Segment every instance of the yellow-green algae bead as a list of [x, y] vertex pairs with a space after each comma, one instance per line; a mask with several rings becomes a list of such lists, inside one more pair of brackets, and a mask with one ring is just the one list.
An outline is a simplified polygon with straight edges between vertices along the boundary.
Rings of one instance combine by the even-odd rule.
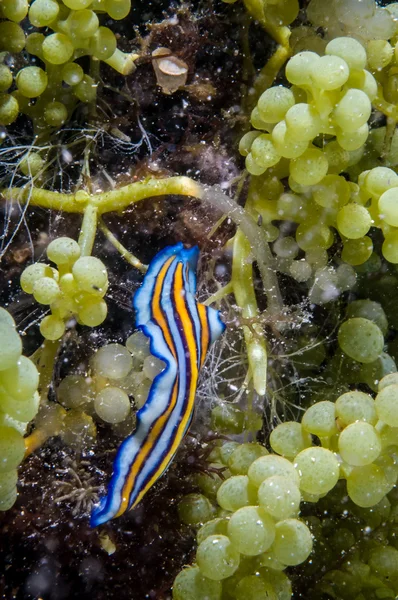
[[131, 0], [105, 0], [105, 9], [111, 18], [115, 20], [120, 20], [125, 18], [129, 14], [131, 6]]
[[2, 410], [14, 419], [25, 423], [31, 421], [36, 415], [38, 411], [40, 400], [39, 394], [36, 392], [30, 397], [23, 400], [16, 400], [12, 396], [0, 394], [0, 406]]
[[78, 243], [74, 239], [67, 237], [61, 237], [51, 241], [47, 248], [47, 257], [53, 262], [58, 265], [66, 265], [75, 263], [80, 256], [81, 251]]
[[88, 75], [84, 75], [82, 79], [78, 84], [74, 86], [74, 92], [76, 96], [80, 101], [85, 102], [93, 102], [96, 97], [97, 87], [97, 83]]
[[227, 532], [229, 520], [226, 518], [216, 518], [208, 521], [201, 526], [197, 533], [197, 543], [199, 544], [211, 535], [216, 535], [220, 534], [223, 535], [227, 535]]
[[78, 314], [79, 319], [83, 325], [91, 327], [95, 327], [99, 325], [104, 322], [107, 316], [107, 304], [103, 299], [99, 298], [95, 298], [91, 297], [88, 302], [83, 305], [79, 305]]
[[248, 476], [252, 484], [259, 487], [264, 480], [275, 475], [280, 475], [288, 477], [290, 480], [298, 486], [300, 481], [298, 473], [291, 462], [283, 457], [272, 454], [260, 457], [252, 463], [248, 471]]
[[182, 498], [178, 505], [178, 513], [181, 521], [188, 525], [199, 525], [208, 521], [213, 517], [214, 509], [211, 503], [203, 494], [191, 493]]
[[16, 77], [16, 82], [18, 89], [22, 95], [28, 98], [35, 98], [41, 95], [46, 89], [48, 82], [48, 78], [46, 72], [39, 67], [32, 66], [28, 66], [19, 71]]
[[173, 584], [173, 600], [221, 600], [222, 586], [220, 582], [209, 579], [205, 577], [197, 566], [191, 566], [183, 569], [177, 576]]
[[312, 537], [310, 531], [306, 525], [297, 519], [286, 519], [276, 524], [275, 540], [272, 547], [272, 551], [276, 558], [286, 565], [293, 566], [300, 564], [306, 560], [311, 552], [313, 546]]
[[4, 473], [13, 470], [22, 462], [25, 452], [25, 446], [23, 437], [15, 428], [2, 426], [0, 428], [0, 473]]
[[53, 33], [55, 34], [48, 35], [43, 42], [42, 48], [43, 52], [43, 56], [46, 61], [54, 65], [60, 65], [69, 61], [73, 55], [74, 49], [73, 44], [68, 36], [62, 33]]
[[228, 536], [231, 540], [235, 548], [242, 554], [249, 556], [255, 556], [264, 552], [270, 548], [275, 538], [275, 525], [269, 513], [261, 507], [255, 506], [249, 506], [241, 508], [233, 513], [228, 523]]
[[242, 475], [246, 475], [250, 466], [253, 462], [255, 460], [261, 456], [264, 456], [268, 454], [267, 448], [257, 443], [245, 443], [237, 446], [230, 455], [228, 461], [228, 466], [233, 474]]
[[336, 401], [335, 405], [336, 411], [336, 415], [343, 426], [346, 426], [357, 421], [364, 421], [374, 425], [376, 424], [378, 419], [374, 400], [370, 395], [362, 392], [353, 390], [342, 394]]
[[54, 0], [35, 0], [31, 5], [29, 11], [29, 20], [32, 25], [36, 27], [45, 27], [51, 24], [57, 17], [59, 13], [59, 4]]
[[94, 396], [94, 393], [91, 382], [85, 377], [81, 375], [67, 375], [60, 383], [57, 389], [57, 399], [59, 403], [67, 409], [76, 408], [90, 403]]
[[301, 498], [300, 492], [298, 486], [287, 477], [280, 475], [275, 475], [264, 480], [261, 484], [258, 490], [258, 502], [274, 519], [278, 520], [296, 516], [299, 510]]
[[339, 453], [344, 461], [351, 466], [364, 466], [370, 464], [376, 460], [380, 454], [382, 447], [380, 437], [374, 427], [367, 422], [357, 421], [347, 426], [340, 434], [338, 442]]
[[40, 331], [44, 338], [50, 340], [56, 340], [60, 338], [64, 334], [65, 330], [65, 324], [63, 320], [53, 315], [49, 315], [44, 317], [40, 325]]
[[340, 327], [338, 333], [338, 340], [340, 348], [351, 358], [359, 362], [367, 364], [375, 361], [382, 352], [384, 344], [384, 337], [382, 332], [378, 326], [371, 320], [359, 317], [355, 317], [347, 320]]
[[18, 23], [23, 20], [26, 16], [28, 12], [29, 6], [27, 0], [2, 0], [1, 4], [2, 14], [4, 17]]
[[106, 60], [110, 58], [114, 53], [116, 49], [117, 45], [115, 34], [110, 29], [106, 27], [100, 26], [94, 34], [89, 41], [89, 47], [91, 52], [97, 59], [102, 60]]
[[2, 371], [12, 367], [16, 364], [22, 353], [22, 344], [19, 336], [14, 327], [3, 321], [0, 324], [0, 371]]
[[236, 600], [257, 600], [261, 599], [268, 600], [278, 600], [279, 597], [276, 593], [271, 583], [267, 581], [258, 575], [250, 575], [242, 578], [238, 583], [236, 587]]
[[281, 423], [271, 432], [270, 439], [270, 444], [272, 448], [276, 453], [281, 455], [288, 459], [292, 459], [300, 452], [311, 445], [312, 441], [311, 435], [302, 428], [300, 423], [290, 421], [292, 422]]
[[125, 391], [117, 387], [110, 386], [105, 388], [100, 392], [98, 393], [94, 401], [94, 407], [98, 416], [106, 422], [114, 424], [119, 423], [125, 420], [129, 414], [131, 409], [129, 398]]
[[337, 430], [335, 421], [336, 417], [335, 410], [335, 406], [334, 402], [324, 401], [323, 402], [319, 402], [307, 409], [302, 418], [301, 423], [305, 431], [320, 437], [329, 437], [338, 431]]
[[83, 80], [84, 72], [82, 68], [79, 64], [71, 62], [64, 65], [62, 69], [62, 77], [64, 82], [71, 86], [75, 86]]
[[104, 346], [97, 351], [92, 360], [92, 365], [95, 373], [107, 378], [115, 380], [123, 379], [131, 371], [133, 364], [131, 355], [125, 347], [121, 344], [113, 343]]
[[5, 65], [4, 64], [0, 64], [0, 92], [3, 92], [8, 90], [11, 86], [13, 81], [13, 77], [11, 72], [9, 68]]
[[20, 282], [23, 291], [29, 294], [33, 294], [33, 288], [36, 282], [40, 279], [44, 277], [52, 277], [52, 271], [51, 267], [43, 263], [35, 263], [25, 268], [21, 275]]
[[73, 10], [77, 10], [84, 9], [90, 6], [91, 5], [93, 0], [63, 0], [63, 3], [69, 8]]
[[14, 122], [17, 118], [19, 114], [19, 104], [16, 98], [12, 95], [2, 93], [4, 94], [0, 94], [0, 125], [9, 125]]
[[52, 127], [61, 127], [66, 121], [68, 117], [68, 111], [66, 107], [63, 103], [56, 101], [47, 104], [44, 111], [44, 116], [46, 123]]
[[108, 282], [106, 267], [97, 257], [87, 256], [78, 259], [73, 266], [72, 272], [77, 284], [80, 289], [91, 294], [99, 296], [103, 296], [106, 290]]
[[72, 38], [80, 38], [82, 39], [89, 38], [95, 34], [99, 26], [99, 21], [95, 12], [88, 9], [83, 9], [71, 13], [67, 20], [68, 27]]
[[300, 490], [310, 494], [317, 495], [327, 494], [336, 484], [339, 478], [339, 463], [335, 455], [331, 451], [321, 447], [311, 447], [300, 452], [295, 458], [294, 465], [300, 477]]
[[34, 32], [27, 36], [26, 41], [26, 49], [28, 53], [42, 58], [42, 47], [45, 37], [42, 33]]
[[347, 478], [347, 487], [348, 495], [354, 503], [363, 508], [368, 508], [376, 505], [382, 500], [385, 494], [389, 492], [391, 488], [386, 477], [383, 469], [375, 464], [370, 464], [360, 467], [355, 467], [349, 474]]
[[33, 289], [33, 294], [37, 302], [41, 304], [48, 305], [52, 303], [57, 299], [60, 294], [60, 290], [57, 282], [53, 279], [49, 277], [44, 277], [35, 282]]
[[199, 567], [204, 576], [215, 581], [219, 581], [231, 576], [236, 571], [239, 566], [240, 559], [240, 555], [228, 537], [223, 535], [215, 535], [207, 537], [198, 547], [196, 558]]
[[16, 485], [18, 480], [18, 475], [17, 468], [0, 474], [0, 498], [5, 498]]
[[393, 427], [398, 427], [398, 385], [397, 383], [389, 385], [380, 390], [376, 397], [375, 402], [377, 414], [380, 420]]
[[14, 366], [0, 372], [0, 381], [7, 392], [17, 400], [23, 400], [29, 398], [34, 393], [38, 386], [39, 380], [39, 376], [37, 368], [31, 360], [24, 356], [20, 356], [20, 357]]
[[39, 153], [32, 152], [23, 156], [19, 164], [19, 168], [22, 173], [27, 176], [34, 176], [38, 174], [43, 167], [44, 163], [43, 159]]
[[5, 309], [1, 307], [0, 308], [0, 323], [2, 323], [6, 325], [8, 325], [12, 328], [15, 329], [15, 322], [13, 318], [9, 312]]
[[16, 500], [17, 496], [17, 489], [15, 485], [5, 496], [1, 497], [0, 498], [0, 511], [6, 511], [10, 509], [14, 504]]
[[234, 511], [244, 506], [256, 503], [257, 496], [256, 489], [250, 482], [248, 477], [245, 475], [237, 475], [229, 478], [223, 482], [217, 492], [217, 500], [219, 505], [225, 510]]
[[16, 23], [9, 21], [4, 21], [0, 23], [0, 49], [3, 50], [14, 53], [19, 53], [24, 49], [25, 45], [25, 34], [22, 28]]

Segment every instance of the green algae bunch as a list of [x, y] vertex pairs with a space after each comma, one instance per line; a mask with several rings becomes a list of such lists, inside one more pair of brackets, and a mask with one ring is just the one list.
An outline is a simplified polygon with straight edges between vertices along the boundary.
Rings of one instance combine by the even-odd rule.
[[90, 256], [80, 257], [80, 248], [76, 241], [67, 237], [61, 237], [51, 242], [47, 249], [47, 257], [58, 266], [58, 270], [43, 263], [35, 263], [26, 268], [21, 275], [21, 288], [27, 293], [33, 295], [38, 303], [50, 306], [52, 312], [41, 321], [40, 330], [45, 339], [54, 340], [59, 339], [65, 331], [65, 321], [75, 315], [82, 324], [92, 327], [99, 325], [105, 320], [107, 313], [107, 306], [103, 298], [106, 292], [108, 285], [107, 271], [104, 265], [99, 259]]
[[15, 502], [17, 495], [17, 469], [25, 456], [25, 445], [23, 436], [28, 422], [32, 420], [37, 413], [39, 405], [39, 396], [37, 391], [39, 380], [39, 375], [36, 367], [30, 359], [22, 355], [22, 344], [11, 315], [4, 309], [0, 308], [0, 417], [0, 511], [8, 510]]

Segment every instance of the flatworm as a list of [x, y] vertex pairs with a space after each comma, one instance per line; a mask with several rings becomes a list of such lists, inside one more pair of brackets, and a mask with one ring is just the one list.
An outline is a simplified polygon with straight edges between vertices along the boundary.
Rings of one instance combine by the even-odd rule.
[[217, 310], [197, 302], [194, 296], [196, 292], [196, 270], [199, 251], [197, 247], [186, 249], [181, 243], [165, 248], [155, 256], [149, 267], [141, 287], [134, 296], [133, 305], [136, 311], [136, 327], [150, 339], [150, 349], [152, 354], [162, 360], [166, 366], [154, 379], [145, 403], [137, 413], [137, 422], [135, 431], [123, 441], [118, 450], [114, 463], [114, 468], [107, 493], [94, 508], [91, 517], [91, 526], [95, 527], [123, 514], [137, 505], [150, 488], [168, 468], [190, 425], [193, 416], [198, 376], [210, 346], [225, 329]]

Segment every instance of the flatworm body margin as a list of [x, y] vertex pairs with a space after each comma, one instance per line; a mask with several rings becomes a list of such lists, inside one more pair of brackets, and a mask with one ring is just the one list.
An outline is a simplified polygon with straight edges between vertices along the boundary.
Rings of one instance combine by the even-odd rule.
[[113, 472], [107, 493], [93, 510], [90, 524], [95, 527], [117, 517], [137, 505], [148, 490], [159, 478], [170, 464], [191, 423], [199, 372], [204, 362], [208, 348], [221, 334], [225, 328], [217, 310], [199, 303], [195, 298], [198, 248], [186, 249], [180, 243], [165, 248], [155, 256], [150, 265], [142, 285], [134, 296], [133, 305], [136, 311], [136, 326], [149, 338], [151, 353], [163, 361], [166, 366], [153, 380], [146, 402], [138, 412], [135, 431], [122, 442], [115, 458]]

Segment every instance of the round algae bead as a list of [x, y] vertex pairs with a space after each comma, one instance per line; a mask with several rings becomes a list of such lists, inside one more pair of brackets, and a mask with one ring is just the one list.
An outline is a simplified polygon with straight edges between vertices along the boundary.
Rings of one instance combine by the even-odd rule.
[[44, 317], [40, 324], [40, 331], [44, 338], [50, 340], [56, 340], [60, 338], [64, 334], [65, 330], [65, 324], [63, 320], [53, 315], [49, 315]]
[[107, 387], [98, 393], [94, 401], [94, 407], [98, 416], [106, 422], [114, 424], [124, 421], [130, 413], [130, 403], [128, 395], [122, 389], [115, 387]]
[[24, 400], [29, 398], [37, 389], [39, 381], [39, 376], [37, 368], [31, 360], [24, 356], [20, 356], [16, 364], [8, 369], [4, 370], [0, 372], [0, 382], [6, 391], [17, 400]]
[[8, 325], [13, 329], [15, 329], [15, 322], [13, 318], [9, 312], [5, 309], [1, 307], [0, 308], [0, 324]]
[[5, 50], [9, 52], [17, 53], [22, 51], [25, 46], [25, 34], [22, 28], [16, 23], [8, 21], [4, 21], [0, 23], [0, 46], [1, 50]]
[[321, 127], [321, 121], [318, 113], [313, 107], [305, 103], [296, 104], [288, 110], [285, 116], [285, 120], [289, 137], [295, 142], [307, 141], [311, 140], [319, 134]]
[[269, 600], [278, 600], [279, 597], [275, 591], [272, 583], [257, 575], [250, 575], [242, 578], [236, 586], [235, 596], [236, 600], [256, 600], [260, 599]]
[[359, 391], [350, 391], [343, 394], [337, 399], [335, 404], [337, 417], [343, 426], [346, 426], [357, 421], [364, 421], [374, 426], [378, 420], [376, 411], [375, 402], [370, 395]]
[[357, 89], [349, 89], [334, 109], [333, 116], [336, 123], [342, 129], [347, 132], [353, 132], [357, 130], [367, 122], [371, 113], [371, 103], [365, 92]]
[[388, 323], [386, 315], [380, 303], [366, 299], [362, 299], [351, 302], [348, 306], [346, 311], [347, 317], [362, 317], [370, 320], [376, 323], [385, 336], [388, 329]]
[[195, 600], [221, 600], [222, 587], [220, 581], [211, 580], [203, 576], [198, 566], [191, 566], [193, 567], [184, 568], [177, 576], [173, 584], [173, 600], [186, 600], [190, 599]]
[[66, 106], [60, 102], [55, 101], [47, 104], [47, 105], [44, 111], [44, 116], [47, 124], [53, 127], [59, 127], [63, 125], [66, 121], [68, 117], [68, 112]]
[[298, 486], [287, 477], [280, 475], [275, 475], [264, 480], [261, 484], [258, 491], [258, 496], [259, 504], [273, 517], [277, 520], [285, 519], [296, 515], [299, 509], [301, 498], [300, 492]]
[[17, 468], [0, 474], [0, 498], [4, 498], [16, 485], [18, 480], [18, 475]]
[[303, 430], [300, 423], [291, 421], [289, 422], [281, 423], [271, 432], [270, 439], [270, 445], [275, 452], [287, 458], [292, 459], [300, 452], [311, 445], [312, 439], [310, 434]]
[[311, 266], [308, 262], [303, 259], [293, 261], [289, 268], [289, 271], [292, 277], [298, 282], [304, 282], [309, 280], [312, 274], [312, 270]]
[[44, 277], [35, 282], [33, 289], [33, 294], [37, 302], [41, 304], [48, 305], [52, 303], [57, 299], [60, 294], [60, 290], [57, 282], [53, 279], [49, 277]]
[[339, 462], [333, 453], [325, 448], [317, 447], [312, 447], [304, 450], [296, 456], [294, 465], [298, 472], [300, 477], [300, 489], [310, 494], [317, 495], [325, 494], [335, 486], [339, 477]]
[[320, 150], [316, 148], [309, 148], [299, 157], [291, 161], [290, 166], [290, 174], [295, 181], [300, 184], [306, 186], [318, 184], [326, 175], [328, 170], [328, 161], [325, 154]]
[[192, 493], [183, 497], [178, 506], [178, 513], [181, 521], [188, 525], [197, 525], [205, 523], [211, 519], [213, 515], [213, 507], [208, 499], [202, 494]]
[[47, 248], [47, 257], [53, 262], [58, 265], [68, 265], [75, 262], [80, 256], [80, 247], [76, 241], [68, 237], [61, 237], [51, 241]]
[[398, 231], [395, 230], [385, 235], [385, 239], [382, 246], [382, 252], [385, 259], [390, 262], [394, 264], [398, 264]]
[[334, 402], [324, 401], [323, 402], [319, 402], [307, 409], [302, 418], [301, 424], [304, 430], [320, 437], [331, 437], [337, 430], [335, 421], [336, 417], [335, 410], [335, 406]]
[[380, 39], [381, 40], [370, 40], [367, 45], [367, 56], [369, 65], [373, 71], [380, 71], [390, 63], [393, 57], [394, 52], [392, 46], [388, 41]]
[[396, 577], [398, 574], [398, 550], [391, 546], [381, 546], [370, 550], [368, 564], [371, 569], [380, 577], [387, 578], [387, 580], [392, 576]]
[[313, 543], [310, 531], [306, 525], [297, 519], [286, 519], [276, 524], [276, 531], [275, 540], [272, 549], [274, 556], [282, 563], [289, 566], [294, 566], [302, 563], [307, 559], [312, 550]]
[[276, 150], [271, 139], [271, 136], [267, 134], [261, 134], [254, 140], [251, 149], [251, 155], [256, 164], [260, 167], [266, 169], [271, 167], [278, 163], [281, 157]]
[[239, 444], [231, 453], [228, 460], [228, 467], [233, 474], [240, 475], [246, 475], [251, 464], [259, 457], [267, 455], [268, 453], [267, 449], [263, 446], [257, 443], [245, 443], [243, 444]]
[[228, 537], [223, 535], [214, 535], [208, 537], [198, 546], [196, 560], [202, 574], [206, 577], [212, 580], [219, 581], [231, 576], [238, 568], [240, 560], [240, 555]]
[[286, 65], [286, 77], [290, 83], [300, 86], [303, 85], [312, 85], [312, 74], [316, 71], [320, 58], [315, 52], [305, 51], [297, 54], [288, 61]]
[[108, 283], [108, 278], [105, 265], [97, 258], [90, 256], [86, 256], [78, 259], [73, 265], [72, 272], [77, 284], [80, 289], [94, 295], [100, 296], [102, 297], [106, 291]]
[[84, 9], [88, 7], [92, 4], [93, 0], [63, 0], [63, 3], [69, 8], [73, 10], [77, 10]]
[[39, 28], [48, 26], [57, 18], [59, 11], [59, 4], [54, 0], [35, 0], [31, 5], [29, 11], [29, 20], [32, 25]]
[[308, 147], [308, 141], [294, 141], [290, 139], [287, 130], [286, 122], [283, 120], [277, 123], [272, 132], [271, 136], [275, 150], [284, 158], [296, 158], [302, 154]]
[[89, 38], [95, 34], [99, 26], [99, 21], [95, 12], [88, 9], [84, 9], [71, 13], [67, 20], [70, 33], [74, 38], [83, 38], [81, 39]]
[[270, 477], [277, 475], [284, 476], [290, 479], [295, 484], [298, 486], [300, 481], [298, 473], [291, 462], [283, 457], [272, 454], [260, 457], [253, 462], [250, 467], [248, 472], [248, 476], [251, 483], [257, 487], [259, 487], [263, 481]]
[[231, 441], [233, 442], [227, 442], [222, 445], [219, 449], [220, 457], [221, 461], [224, 465], [228, 465], [229, 458], [233, 451], [239, 446], [239, 442], [235, 442]]
[[380, 420], [393, 427], [398, 427], [398, 383], [396, 383], [383, 388], [377, 395], [375, 401], [377, 414]]
[[12, 427], [0, 426], [0, 473], [4, 473], [15, 469], [22, 462], [25, 452], [25, 444], [22, 435]]
[[260, 97], [257, 105], [260, 117], [267, 123], [277, 123], [283, 119], [286, 113], [295, 103], [295, 99], [293, 93], [290, 89], [283, 86], [275, 86], [266, 90]]
[[249, 556], [255, 556], [264, 552], [269, 549], [274, 540], [275, 534], [275, 526], [271, 517], [263, 508], [255, 506], [247, 506], [240, 509], [233, 513], [228, 523], [228, 536], [236, 549], [242, 554]]
[[17, 118], [19, 114], [19, 104], [16, 98], [12, 95], [2, 93], [4, 94], [0, 94], [0, 125], [9, 125], [14, 122]]
[[3, 92], [8, 90], [12, 84], [13, 80], [13, 78], [12, 74], [10, 70], [6, 65], [2, 64], [0, 64], [0, 92]]
[[260, 135], [261, 135], [259, 131], [250, 131], [245, 134], [242, 137], [239, 142], [239, 146], [238, 148], [241, 155], [246, 157], [250, 152], [251, 148], [252, 145], [255, 139]]
[[10, 509], [15, 503], [17, 496], [17, 489], [15, 485], [5, 496], [0, 496], [0, 511], [6, 511]]
[[152, 355], [148, 355], [144, 360], [143, 367], [143, 373], [149, 380], [153, 381], [157, 375], [163, 371], [166, 366], [165, 362]]
[[100, 26], [93, 36], [90, 38], [89, 43], [90, 50], [95, 57], [100, 60], [106, 60], [110, 58], [114, 53], [116, 49], [117, 45], [115, 34], [109, 28]]
[[138, 362], [143, 363], [145, 357], [150, 354], [149, 342], [149, 338], [141, 331], [137, 331], [128, 337], [126, 341], [126, 347], [128, 350]]
[[385, 388], [391, 385], [398, 384], [398, 374], [397, 372], [393, 372], [384, 376], [379, 382], [378, 386], [378, 390], [379, 392]]
[[341, 234], [349, 239], [359, 239], [366, 235], [370, 228], [372, 223], [371, 216], [366, 208], [358, 204], [350, 203], [342, 208], [337, 215], [337, 227], [340, 233]]
[[17, 75], [15, 80], [19, 91], [22, 95], [28, 98], [35, 98], [41, 95], [46, 89], [48, 82], [48, 78], [46, 72], [39, 67], [29, 66], [20, 70]]
[[34, 286], [39, 280], [45, 277], [51, 277], [52, 273], [51, 267], [42, 263], [35, 263], [25, 268], [21, 276], [20, 283], [23, 290], [24, 291], [29, 294], [32, 294]]
[[82, 324], [91, 327], [95, 327], [103, 323], [107, 316], [107, 304], [103, 299], [99, 298], [93, 298], [91, 295], [89, 298], [85, 298], [85, 302], [79, 304], [78, 313], [78, 318]]
[[208, 521], [201, 526], [197, 533], [197, 543], [199, 544], [211, 535], [215, 535], [219, 534], [223, 535], [227, 535], [227, 530], [229, 519], [225, 518], [216, 518]]
[[97, 351], [93, 358], [92, 365], [95, 373], [107, 378], [115, 380], [118, 380], [126, 377], [133, 367], [132, 358], [128, 350], [122, 344], [113, 343], [104, 346]]
[[29, 176], [34, 176], [38, 174], [41, 170], [43, 168], [44, 162], [43, 158], [41, 157], [39, 153], [33, 153], [33, 152], [24, 155], [21, 160], [19, 167], [20, 171], [25, 175], [31, 177]]
[[55, 33], [47, 36], [43, 42], [42, 48], [44, 59], [48, 62], [54, 65], [60, 65], [69, 61], [73, 54], [74, 50], [73, 44], [68, 36], [62, 33]]
[[120, 20], [125, 18], [129, 14], [131, 6], [131, 0], [105, 0], [105, 9], [108, 14], [112, 19], [116, 20]]
[[62, 69], [62, 77], [64, 82], [71, 86], [77, 85], [83, 79], [84, 73], [82, 67], [78, 64], [71, 62], [64, 65]]
[[372, 196], [379, 197], [387, 191], [398, 186], [398, 175], [392, 169], [385, 167], [376, 167], [366, 172], [363, 186], [369, 191]]
[[0, 372], [13, 367], [16, 364], [20, 357], [22, 352], [22, 345], [21, 340], [18, 334], [15, 330], [13, 326], [4, 321], [0, 321]]
[[85, 377], [81, 375], [67, 375], [60, 383], [57, 389], [57, 398], [59, 403], [67, 409], [76, 408], [89, 403], [93, 399], [94, 393], [90, 381]]
[[217, 492], [217, 500], [219, 505], [225, 510], [234, 511], [244, 506], [247, 506], [254, 503], [256, 499], [256, 489], [250, 484], [249, 479], [246, 475], [237, 475], [229, 478], [222, 483]]
[[364, 363], [370, 363], [375, 361], [382, 352], [384, 344], [384, 337], [382, 332], [378, 326], [371, 320], [359, 317], [355, 317], [347, 320], [340, 327], [338, 333], [338, 343], [343, 352], [356, 361]]
[[316, 203], [321, 206], [327, 208], [341, 207], [349, 202], [351, 191], [348, 183], [343, 177], [333, 174], [325, 176], [313, 189], [313, 197]]
[[347, 477], [347, 488], [348, 494], [352, 501], [359, 506], [365, 508], [371, 507], [379, 503], [389, 490], [389, 485], [382, 468], [374, 464], [370, 464], [362, 467], [355, 467]]
[[84, 75], [82, 79], [78, 84], [74, 86], [74, 92], [76, 96], [81, 102], [85, 102], [89, 103], [94, 101], [96, 97], [97, 85], [93, 78], [88, 75]]
[[344, 262], [354, 266], [360, 265], [364, 263], [369, 259], [372, 254], [373, 250], [373, 241], [367, 236], [363, 236], [365, 237], [355, 240], [347, 240], [344, 244], [341, 256]]
[[316, 63], [316, 67], [312, 74], [312, 79], [315, 85], [321, 89], [328, 91], [337, 89], [344, 85], [348, 79], [349, 75], [349, 69], [347, 64], [344, 59], [334, 55], [327, 55], [320, 58]]
[[398, 187], [393, 187], [384, 192], [380, 197], [378, 202], [379, 214], [380, 218], [384, 220], [387, 224], [395, 227], [398, 226]]
[[2, 0], [1, 6], [2, 12], [2, 16], [12, 21], [19, 22], [23, 20], [26, 16], [28, 12], [28, 0]]
[[21, 401], [17, 400], [11, 396], [0, 396], [0, 403], [1, 409], [14, 419], [25, 423], [31, 421], [36, 415], [38, 411], [40, 400], [39, 394], [36, 392], [30, 397]]
[[350, 69], [364, 69], [366, 65], [367, 59], [366, 51], [362, 44], [352, 37], [337, 37], [328, 43], [325, 49], [325, 53], [329, 55], [334, 55], [338, 56], [344, 60]]
[[376, 460], [380, 454], [381, 450], [381, 443], [379, 435], [373, 426], [366, 422], [359, 421], [350, 424], [342, 431], [339, 437], [338, 444], [339, 452], [343, 460], [348, 464], [352, 466], [364, 466], [370, 464]]

